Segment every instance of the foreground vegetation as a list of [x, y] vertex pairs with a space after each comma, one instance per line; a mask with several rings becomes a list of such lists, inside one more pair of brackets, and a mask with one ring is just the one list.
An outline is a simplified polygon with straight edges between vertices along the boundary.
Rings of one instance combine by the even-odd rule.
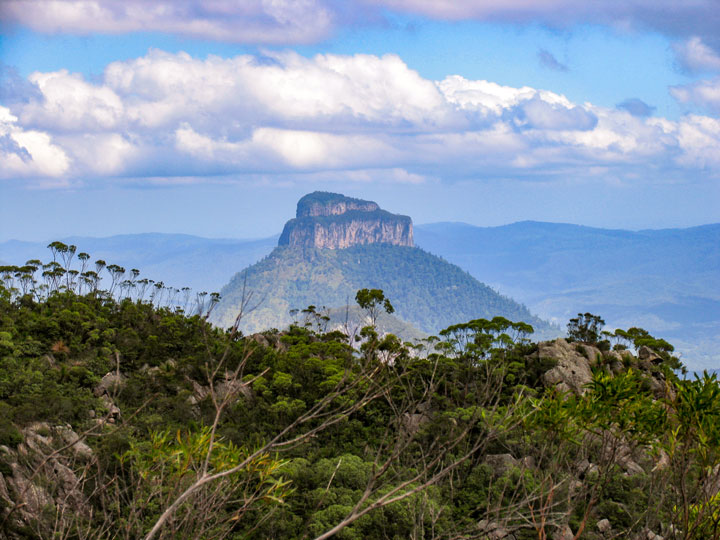
[[606, 333], [600, 318], [588, 313], [572, 319], [568, 328], [571, 342], [532, 343], [532, 326], [498, 317], [452, 325], [424, 342], [409, 345], [373, 326], [380, 313], [394, 310], [390, 299], [377, 289], [359, 290], [356, 300], [370, 324], [362, 328], [328, 329], [325, 315], [310, 306], [285, 330], [244, 336], [237, 327], [252, 304], [250, 295], [242, 296], [240, 318], [226, 331], [211, 326], [207, 321], [217, 297], [170, 291], [139, 279], [138, 273], [103, 263], [88, 271], [88, 257], [56, 242], [53, 263], [0, 268], [0, 538], [166, 538], [656, 538], [720, 538], [720, 386], [713, 375], [684, 381], [675, 374], [682, 367], [669, 344], [638, 328]]

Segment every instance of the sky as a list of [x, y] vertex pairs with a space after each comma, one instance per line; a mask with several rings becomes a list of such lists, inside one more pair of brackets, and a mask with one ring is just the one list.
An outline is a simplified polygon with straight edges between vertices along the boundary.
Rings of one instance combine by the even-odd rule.
[[301, 195], [320, 189], [375, 200], [385, 209], [412, 216], [415, 222], [461, 221], [484, 227], [531, 220], [631, 229], [683, 227], [720, 222], [720, 7], [715, 0], [608, 0], [601, 2], [558, 0], [295, 0], [3, 0], [0, 4], [0, 239], [47, 240], [75, 235], [92, 236], [147, 232], [176, 232], [211, 237], [256, 238], [279, 233]]

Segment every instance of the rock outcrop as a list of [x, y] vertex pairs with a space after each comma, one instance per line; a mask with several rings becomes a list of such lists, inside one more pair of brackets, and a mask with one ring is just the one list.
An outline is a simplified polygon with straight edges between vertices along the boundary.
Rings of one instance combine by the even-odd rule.
[[0, 521], [6, 520], [0, 532], [0, 538], [16, 539], [62, 537], [57, 531], [69, 531], [79, 518], [87, 519], [91, 514], [91, 506], [83, 489], [83, 476], [77, 474], [78, 469], [88, 472], [93, 456], [91, 448], [67, 425], [51, 425], [42, 421], [28, 426], [22, 430], [23, 441], [16, 448], [0, 445], [0, 508], [5, 512], [0, 514]]
[[[584, 386], [592, 380], [592, 374], [591, 367], [600, 351], [587, 345], [575, 345], [568, 343], [564, 338], [559, 338], [553, 341], [538, 343], [538, 350], [535, 354], [540, 358], [550, 358], [557, 361], [557, 365], [545, 373], [542, 379], [546, 386], [554, 386], [563, 391], [571, 391], [577, 394], [583, 394], [585, 390]], [[593, 359], [592, 364], [587, 356]]]
[[338, 194], [323, 192], [315, 192], [305, 196], [298, 202], [296, 217], [287, 222], [280, 238], [279, 245], [298, 246], [331, 249], [342, 249], [357, 245], [379, 243], [413, 247], [413, 231], [411, 217], [398, 215], [382, 210], [375, 202], [351, 198]]

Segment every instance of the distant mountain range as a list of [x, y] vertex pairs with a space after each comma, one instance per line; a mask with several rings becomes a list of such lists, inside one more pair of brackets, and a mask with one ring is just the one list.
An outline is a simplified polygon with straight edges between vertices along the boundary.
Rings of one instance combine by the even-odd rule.
[[[103, 259], [109, 264], [117, 264], [127, 268], [139, 268], [142, 277], [153, 279], [178, 288], [187, 286], [197, 291], [219, 291], [237, 271], [255, 262], [269, 253], [277, 243], [278, 235], [262, 239], [241, 240], [233, 239], [212, 239], [180, 234], [148, 233], [144, 234], [122, 235], [102, 238], [82, 237], [71, 237], [58, 239], [65, 243], [77, 245], [79, 251], [84, 251], [90, 254], [94, 260]], [[9, 264], [20, 264], [35, 258], [46, 261], [51, 257], [46, 245], [54, 238], [46, 242], [31, 242], [11, 241], [0, 243], [0, 259]]]
[[[641, 231], [610, 230], [571, 225], [536, 222], [522, 222], [499, 227], [477, 227], [460, 223], [440, 223], [414, 226], [415, 245], [459, 266], [481, 281], [528, 306], [533, 313], [562, 325], [579, 311], [601, 314], [611, 327], [641, 326], [676, 345], [690, 367], [696, 369], [720, 367], [720, 224], [689, 228]], [[111, 263], [141, 269], [142, 275], [178, 287], [189, 286], [197, 290], [219, 291], [236, 272], [268, 255], [277, 244], [279, 235], [257, 240], [208, 239], [185, 235], [162, 234], [143, 234], [97, 238], [77, 237], [60, 239]], [[0, 259], [10, 264], [21, 264], [32, 258], [48, 259], [47, 242], [9, 242], [0, 243]]]
[[562, 324], [581, 310], [601, 315], [612, 328], [639, 326], [674, 343], [689, 361], [703, 367], [720, 367], [720, 224], [681, 229], [633, 231], [600, 229], [573, 225], [527, 221], [499, 227], [477, 227], [460, 223], [440, 223], [415, 227], [415, 237], [417, 245], [458, 265], [504, 294], [524, 303], [537, 315]]

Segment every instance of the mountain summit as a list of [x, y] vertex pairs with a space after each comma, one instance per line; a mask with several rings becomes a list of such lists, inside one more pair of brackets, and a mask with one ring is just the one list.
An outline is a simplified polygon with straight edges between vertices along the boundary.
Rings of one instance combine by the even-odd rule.
[[376, 203], [325, 192], [315, 192], [301, 198], [297, 206], [297, 217], [288, 221], [276, 248], [265, 258], [235, 275], [220, 292], [222, 298], [213, 313], [213, 323], [223, 327], [230, 326], [247, 301], [248, 290], [259, 305], [243, 316], [241, 327], [244, 332], [258, 332], [272, 327], [283, 328], [293, 322], [292, 312], [311, 306], [326, 306], [330, 313], [349, 304], [361, 288], [381, 288], [391, 300], [398, 318], [425, 333], [434, 333], [459, 321], [500, 316], [532, 324], [537, 330], [555, 332], [547, 323], [534, 316], [523, 306], [501, 295], [460, 268], [414, 246], [411, 218], [383, 211]]
[[327, 249], [343, 249], [358, 245], [371, 244], [386, 244], [413, 247], [413, 229], [411, 217], [393, 214], [381, 209], [375, 202], [352, 198], [340, 194], [318, 191], [302, 197], [297, 204], [296, 218], [287, 222], [278, 243], [279, 246], [304, 247]]

